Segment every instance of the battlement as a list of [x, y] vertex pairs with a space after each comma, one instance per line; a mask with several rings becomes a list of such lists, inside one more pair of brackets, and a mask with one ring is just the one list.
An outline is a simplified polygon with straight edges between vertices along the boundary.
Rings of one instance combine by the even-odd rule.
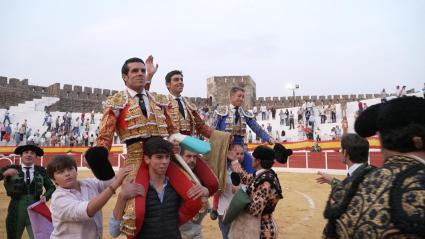
[[[382, 95], [378, 94], [352, 94], [350, 95], [330, 95], [308, 96], [295, 96], [295, 106], [300, 106], [306, 101], [311, 101], [317, 104], [338, 104], [344, 101], [348, 102], [353, 101], [369, 99], [378, 98]], [[272, 106], [276, 106], [277, 108], [294, 107], [294, 96], [289, 96], [287, 97], [260, 97], [256, 100], [254, 105], [258, 107], [261, 105]]]
[[116, 90], [104, 89], [97, 88], [85, 87], [78, 85], [74, 85], [64, 84], [62, 88], [61, 87], [60, 83], [56, 83], [51, 85], [48, 87], [48, 93], [53, 96], [68, 98], [75, 99], [83, 99], [100, 100], [102, 101], [106, 99], [106, 97], [111, 95], [117, 92]]
[[102, 103], [106, 98], [108, 96], [118, 92], [115, 90], [86, 87], [75, 85], [64, 84], [62, 89], [60, 83], [53, 84], [47, 87], [43, 86], [28, 85], [28, 79], [24, 79], [20, 80], [15, 78], [8, 78], [0, 75], [0, 88], [2, 93], [0, 97], [0, 107], [3, 108], [9, 107], [30, 100], [44, 96], [51, 96], [61, 98], [58, 102], [48, 108], [49, 110], [56, 111], [90, 111], [95, 110], [97, 113], [102, 111]]
[[[0, 108], [6, 108], [14, 105], [45, 96], [58, 97], [60, 100], [49, 107], [49, 111], [60, 111], [65, 112], [69, 111], [76, 112], [90, 112], [93, 110], [96, 112], [102, 112], [102, 102], [109, 96], [116, 93], [116, 90], [86, 87], [79, 85], [64, 84], [62, 88], [60, 83], [53, 84], [47, 87], [41, 86], [29, 85], [28, 79], [8, 78], [0, 75]], [[245, 107], [250, 108], [254, 106], [258, 107], [262, 105], [271, 106], [278, 108], [293, 107], [294, 103], [294, 98], [291, 96], [267, 97], [262, 97], [256, 98], [256, 85], [252, 78], [248, 75], [240, 76], [214, 76], [207, 79], [207, 98], [199, 97], [188, 97], [189, 101], [194, 104], [199, 108], [208, 105], [213, 107], [218, 104], [221, 105], [229, 104], [229, 97], [228, 93], [233, 86], [238, 86], [245, 89]], [[348, 95], [328, 95], [306, 96], [296, 96], [295, 99], [295, 106], [300, 106], [306, 101], [312, 101], [316, 104], [328, 104], [333, 103], [337, 104], [343, 101], [355, 101], [375, 98], [379, 98], [381, 94], [352, 94]]]
[[245, 107], [251, 108], [254, 105], [256, 97], [256, 85], [251, 76], [247, 75], [242, 75], [240, 76], [212, 76], [207, 79], [207, 101], [211, 105], [219, 105], [228, 104], [229, 93], [231, 88], [235, 86], [242, 87], [245, 91]]

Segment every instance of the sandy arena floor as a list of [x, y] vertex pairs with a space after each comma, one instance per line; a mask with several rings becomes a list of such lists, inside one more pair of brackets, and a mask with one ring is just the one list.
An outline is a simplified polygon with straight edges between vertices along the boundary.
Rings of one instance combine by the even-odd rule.
[[[284, 188], [284, 199], [280, 201], [274, 213], [274, 217], [279, 227], [279, 238], [291, 239], [316, 238], [320, 238], [325, 223], [322, 214], [330, 189], [329, 185], [320, 185], [315, 182], [316, 175], [312, 174], [292, 173], [280, 173], [279, 177]], [[0, 238], [6, 238], [5, 219], [7, 212], [7, 208], [10, 198], [6, 196], [4, 187], [1, 187], [0, 192], [0, 226]], [[222, 238], [216, 221], [212, 221], [207, 214], [203, 222], [203, 228], [204, 238], [209, 239]], [[114, 196], [103, 209], [104, 221], [104, 238], [111, 238], [108, 233], [108, 218], [111, 213], [117, 196]], [[92, 177], [91, 172], [86, 171], [79, 174], [81, 178]], [[25, 231], [23, 238], [28, 238]], [[125, 238], [124, 235], [118, 238]]]

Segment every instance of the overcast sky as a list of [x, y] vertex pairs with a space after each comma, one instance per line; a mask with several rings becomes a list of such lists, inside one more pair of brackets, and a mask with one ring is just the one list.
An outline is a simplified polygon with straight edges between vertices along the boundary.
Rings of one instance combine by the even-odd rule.
[[377, 93], [384, 87], [391, 93], [397, 84], [420, 89], [425, 81], [425, 0], [310, 0], [295, 0], [259, 1], [245, 0], [105, 1], [56, 1], [10, 1], [2, 0], [0, 4], [0, 75], [19, 78], [29, 78], [30, 84], [46, 86], [54, 83], [71, 84], [110, 89], [123, 89], [120, 68], [126, 59], [135, 56], [144, 58], [152, 54], [160, 65], [151, 90], [165, 93], [164, 74], [174, 69], [184, 70], [185, 95], [206, 97], [206, 78], [216, 75], [250, 75], [257, 84], [257, 96], [286, 96], [292, 93], [284, 87], [289, 83], [297, 83], [301, 86], [296, 95], [318, 95], [356, 93]]

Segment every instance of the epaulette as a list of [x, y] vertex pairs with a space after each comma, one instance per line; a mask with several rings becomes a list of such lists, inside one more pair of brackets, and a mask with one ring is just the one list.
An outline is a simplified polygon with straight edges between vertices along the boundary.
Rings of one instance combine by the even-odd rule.
[[106, 108], [110, 107], [115, 110], [116, 109], [122, 109], [125, 107], [128, 102], [128, 96], [126, 92], [124, 91], [119, 91], [113, 95], [108, 97], [102, 104], [104, 108]]
[[185, 105], [186, 105], [189, 110], [193, 111], [197, 111], [197, 109], [196, 105], [192, 104], [186, 97], [183, 97]]
[[242, 107], [241, 109], [244, 116], [250, 118], [254, 118], [254, 114], [248, 111], [245, 111]]
[[153, 101], [156, 105], [166, 107], [168, 106], [170, 102], [167, 96], [162, 94], [159, 94], [155, 92], [147, 92], [147, 94]]
[[228, 107], [226, 106], [218, 106], [215, 111], [216, 114], [221, 116], [225, 116], [228, 115]]

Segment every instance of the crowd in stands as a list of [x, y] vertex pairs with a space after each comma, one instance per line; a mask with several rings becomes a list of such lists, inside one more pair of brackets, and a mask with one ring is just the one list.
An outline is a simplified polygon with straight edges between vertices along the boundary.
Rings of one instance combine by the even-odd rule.
[[[323, 139], [332, 140], [340, 138], [342, 134], [342, 126], [348, 129], [348, 124], [343, 124], [339, 125], [337, 122], [337, 110], [335, 104], [322, 104], [316, 105], [313, 101], [309, 100], [303, 103], [301, 107], [288, 109], [278, 109], [274, 106], [269, 107], [262, 105], [258, 108], [254, 105], [252, 112], [256, 118], [261, 124], [264, 130], [274, 137], [277, 140], [282, 142], [291, 141], [313, 140], [320, 141]], [[247, 139], [248, 143], [255, 143], [260, 142], [258, 138], [253, 136], [253, 133], [249, 130]], [[346, 119], [346, 104], [348, 103], [344, 101], [340, 103], [341, 109], [341, 118]], [[321, 125], [325, 124], [336, 124], [331, 128], [330, 132], [325, 132], [321, 131]], [[297, 130], [297, 138], [287, 138], [287, 131], [291, 130]], [[270, 122], [278, 122], [278, 128], [275, 130]]]
[[96, 120], [94, 111], [87, 113], [77, 113], [81, 116], [74, 116], [77, 114], [70, 112], [66, 112], [55, 117], [47, 110], [42, 120], [42, 126], [47, 126], [42, 129], [33, 129], [30, 122], [26, 119], [22, 122], [11, 122], [7, 110], [3, 122], [0, 122], [1, 139], [2, 145], [16, 145], [31, 144], [39, 146], [93, 146], [99, 130], [98, 124], [100, 120]]
[[[335, 140], [340, 139], [342, 135], [348, 132], [347, 105], [347, 101], [341, 99], [339, 112], [334, 103], [326, 104], [322, 102], [316, 105], [313, 101], [307, 100], [298, 108], [277, 109], [276, 105], [267, 106], [263, 104], [258, 107], [256, 106], [248, 110], [253, 114], [264, 130], [280, 142], [288, 142], [308, 140], [313, 140], [317, 141], [326, 140]], [[95, 143], [98, 132], [98, 120], [96, 120], [94, 111], [87, 113], [84, 112], [75, 117], [75, 113], [69, 112], [53, 117], [51, 113], [46, 110], [42, 126], [48, 126], [45, 130], [31, 128], [31, 123], [26, 120], [22, 122], [11, 122], [9, 110], [6, 110], [0, 123], [0, 145], [19, 145], [25, 143], [29, 143], [41, 146], [91, 146]], [[210, 124], [213, 117], [214, 109], [207, 105], [199, 109], [199, 114], [204, 121]], [[261, 141], [253, 132], [247, 131], [246, 143], [261, 143]], [[397, 85], [393, 95], [400, 97], [406, 96], [406, 86], [401, 86]], [[353, 121], [364, 110], [368, 107], [366, 103], [358, 100], [358, 109], [355, 113]], [[381, 102], [386, 102], [389, 96], [384, 87], [381, 92]], [[288, 131], [295, 130], [296, 137], [288, 137]], [[328, 130], [324, 131], [322, 125], [331, 125]], [[278, 127], [273, 128], [272, 122], [277, 122]], [[425, 82], [422, 91], [425, 98]], [[116, 144], [119, 137], [115, 137]], [[341, 121], [337, 121], [338, 117]]]

